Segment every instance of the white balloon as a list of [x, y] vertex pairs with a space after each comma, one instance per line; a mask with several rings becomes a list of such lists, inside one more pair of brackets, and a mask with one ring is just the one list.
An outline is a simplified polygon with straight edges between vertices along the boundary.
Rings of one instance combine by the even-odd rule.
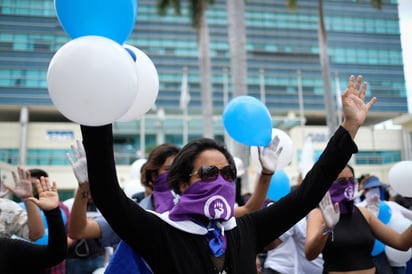
[[[412, 255], [412, 250], [411, 248], [406, 251], [403, 251], [395, 249], [386, 245], [385, 246], [385, 252], [387, 256], [389, 262], [394, 264], [396, 265], [403, 264], [407, 262], [411, 259]], [[411, 224], [412, 222], [406, 218], [401, 214], [394, 214], [391, 218], [387, 224], [387, 226], [388, 226], [397, 232], [400, 233], [404, 232]]]
[[135, 161], [134, 161], [130, 167], [130, 176], [131, 180], [140, 180], [141, 176], [141, 169], [142, 167], [146, 162], [148, 160], [144, 159], [139, 159]]
[[123, 189], [127, 197], [128, 196], [130, 198], [135, 194], [139, 192], [144, 192], [145, 190], [145, 189], [142, 185], [140, 180], [131, 180], [124, 184], [124, 186]]
[[[276, 136], [280, 137], [279, 138], [279, 144], [278, 148], [282, 147], [282, 151], [279, 157], [277, 166], [276, 170], [280, 170], [289, 165], [293, 157], [294, 149], [293, 143], [292, 140], [289, 135], [285, 132], [279, 129], [273, 128], [272, 131], [272, 139]], [[258, 151], [257, 147], [253, 146], [252, 148], [251, 146], [251, 162], [256, 164], [257, 166], [258, 172], [260, 172], [261, 168], [260, 161], [259, 163]]]
[[389, 183], [395, 191], [404, 196], [408, 197], [412, 197], [412, 161], [401, 161], [392, 166], [390, 170], [389, 169], [388, 177]]
[[130, 55], [121, 45], [110, 39], [98, 36], [83, 36], [68, 42], [56, 52], [49, 64], [47, 77], [49, 94], [54, 105], [67, 118], [82, 125], [97, 126], [112, 123], [126, 113], [137, 96], [138, 86], [138, 79], [133, 60]]
[[386, 245], [385, 246], [385, 252], [388, 259], [389, 263], [394, 265], [405, 264], [411, 259], [412, 255], [412, 250], [410, 247], [407, 251], [403, 251], [392, 248]]
[[70, 198], [66, 200], [63, 201], [63, 204], [68, 207], [69, 212], [71, 211], [73, 203], [74, 203], [74, 197], [73, 197], [71, 198]]
[[144, 114], [153, 106], [158, 95], [159, 87], [159, 80], [157, 71], [155, 66], [149, 57], [143, 52], [139, 49], [130, 45], [124, 45], [124, 47], [132, 51], [136, 56], [135, 67], [138, 78], [139, 86], [139, 90], [135, 99], [128, 111], [121, 117], [120, 117], [119, 121], [128, 121], [140, 118]]
[[298, 164], [298, 170], [300, 173], [303, 179], [313, 166], [314, 164], [314, 150], [311, 137], [307, 137], [303, 146], [301, 154], [300, 161]]

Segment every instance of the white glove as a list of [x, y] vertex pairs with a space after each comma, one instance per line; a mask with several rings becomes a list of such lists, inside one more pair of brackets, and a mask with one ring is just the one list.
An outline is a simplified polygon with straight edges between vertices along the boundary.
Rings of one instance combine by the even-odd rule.
[[74, 174], [79, 184], [80, 184], [88, 182], [87, 160], [86, 157], [85, 151], [82, 143], [80, 140], [76, 140], [77, 146], [71, 145], [71, 147], [75, 160], [76, 161], [74, 161], [69, 153], [66, 153], [67, 158], [72, 166]]
[[277, 167], [279, 157], [283, 149], [281, 146], [278, 150], [278, 148], [280, 140], [278, 136], [275, 136], [268, 145], [262, 148], [258, 147], [259, 160], [262, 167], [262, 173], [271, 174], [269, 173], [274, 173]]
[[367, 203], [366, 208], [370, 210], [372, 212], [373, 216], [374, 214], [377, 218], [379, 213], [380, 207], [380, 200], [379, 196], [375, 194], [376, 195], [369, 196], [366, 200]]
[[320, 202], [319, 205], [325, 224], [326, 228], [331, 229], [333, 229], [339, 220], [340, 216], [339, 204], [337, 203], [333, 206], [329, 192], [327, 192]]

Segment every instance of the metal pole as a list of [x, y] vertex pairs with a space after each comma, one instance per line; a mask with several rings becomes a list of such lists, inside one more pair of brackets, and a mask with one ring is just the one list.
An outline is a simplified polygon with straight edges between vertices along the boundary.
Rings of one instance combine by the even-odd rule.
[[336, 70], [335, 74], [336, 92], [337, 111], [338, 117], [338, 125], [341, 124], [342, 120], [342, 107], [341, 92], [339, 78], [338, 70], [337, 72]]
[[27, 135], [28, 127], [29, 113], [28, 108], [25, 106], [21, 108], [20, 115], [20, 121], [21, 131], [20, 138], [19, 159], [19, 164], [22, 165], [26, 165], [27, 161]]
[[298, 90], [299, 110], [300, 124], [302, 131], [302, 139], [303, 145], [305, 142], [305, 137], [306, 139], [305, 132], [305, 126], [306, 120], [304, 116], [304, 103], [303, 96], [302, 79], [301, 70], [299, 69], [297, 69], [297, 76]]
[[144, 114], [141, 118], [140, 123], [140, 155], [137, 155], [141, 158], [145, 158], [145, 116]]
[[[227, 68], [223, 68], [223, 107], [224, 109], [229, 101], [229, 85], [228, 74], [228, 70]], [[234, 153], [234, 149], [232, 140], [231, 138], [226, 131], [225, 129], [224, 131], [224, 141], [228, 149], [231, 153]]]
[[183, 146], [187, 144], [188, 142], [188, 109], [186, 108], [184, 109], [183, 110]]
[[266, 99], [265, 90], [265, 80], [264, 69], [261, 68], [259, 71], [260, 83], [260, 98], [262, 103], [265, 104], [266, 104], [265, 99]]
[[189, 120], [188, 113], [188, 105], [190, 100], [190, 96], [188, 88], [188, 69], [187, 67], [183, 67], [183, 73], [181, 86], [181, 90], [180, 107], [182, 109], [183, 113], [183, 137], [182, 144], [183, 146], [188, 143], [188, 118]]
[[223, 68], [223, 106], [224, 108], [227, 104], [229, 100], [229, 96], [228, 81], [228, 70], [227, 68]]

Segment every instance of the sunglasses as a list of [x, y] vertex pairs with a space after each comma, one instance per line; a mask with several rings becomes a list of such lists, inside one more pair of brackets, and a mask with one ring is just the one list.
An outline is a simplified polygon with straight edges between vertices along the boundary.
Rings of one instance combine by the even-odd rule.
[[356, 184], [356, 181], [354, 177], [341, 177], [337, 179], [334, 182], [334, 183], [345, 184], [349, 181], [351, 182], [355, 182]]
[[225, 180], [229, 182], [233, 182], [235, 180], [236, 176], [236, 169], [234, 166], [228, 165], [220, 169], [213, 165], [209, 165], [205, 166], [201, 166], [198, 171], [194, 172], [195, 173], [190, 174], [190, 176], [197, 175], [201, 178], [202, 181], [209, 182], [216, 180], [219, 174], [220, 173]]

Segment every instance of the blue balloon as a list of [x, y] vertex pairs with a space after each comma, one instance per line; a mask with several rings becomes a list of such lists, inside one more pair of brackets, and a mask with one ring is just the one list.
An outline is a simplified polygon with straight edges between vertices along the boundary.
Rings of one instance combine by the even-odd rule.
[[55, 7], [58, 19], [64, 30], [72, 39], [89, 35], [102, 36], [113, 40], [121, 44], [125, 42], [133, 30], [135, 24], [137, 13], [137, 0], [55, 0]]
[[290, 181], [285, 171], [281, 170], [277, 170], [273, 176], [272, 176], [269, 188], [267, 194], [267, 198], [268, 198], [274, 201], [277, 201], [289, 193], [291, 189], [290, 185]]
[[374, 256], [378, 255], [384, 251], [385, 247], [385, 245], [381, 242], [379, 240], [375, 240], [372, 252], [371, 251], [372, 256]]
[[320, 156], [321, 155], [323, 151], [317, 151], [315, 152], [314, 161], [317, 162], [319, 160]]
[[223, 116], [223, 124], [228, 134], [236, 141], [245, 145], [252, 146], [265, 146], [269, 144], [271, 140], [272, 130], [272, 122], [270, 112], [262, 102], [255, 98], [250, 96], [238, 96], [231, 100], [224, 109]]
[[387, 224], [391, 218], [392, 214], [391, 210], [388, 204], [384, 201], [380, 201], [380, 206], [379, 211], [378, 218], [382, 223]]

